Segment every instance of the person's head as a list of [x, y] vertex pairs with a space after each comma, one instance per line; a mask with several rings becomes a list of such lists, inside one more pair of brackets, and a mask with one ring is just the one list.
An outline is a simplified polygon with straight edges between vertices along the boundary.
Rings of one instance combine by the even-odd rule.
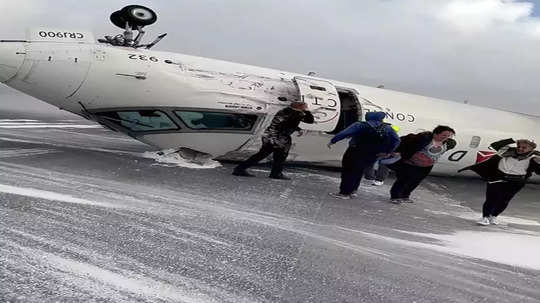
[[454, 129], [450, 128], [449, 126], [439, 125], [433, 131], [433, 138], [435, 141], [442, 142], [450, 138], [455, 135], [455, 133]]
[[291, 108], [298, 111], [303, 111], [307, 110], [307, 103], [303, 102], [292, 102], [290, 105]]
[[517, 153], [520, 154], [526, 154], [532, 152], [537, 146], [535, 142], [525, 139], [519, 139], [521, 140], [517, 140]]
[[386, 116], [387, 115], [383, 112], [367, 112], [365, 116], [367, 122], [368, 121], [378, 121], [382, 122]]

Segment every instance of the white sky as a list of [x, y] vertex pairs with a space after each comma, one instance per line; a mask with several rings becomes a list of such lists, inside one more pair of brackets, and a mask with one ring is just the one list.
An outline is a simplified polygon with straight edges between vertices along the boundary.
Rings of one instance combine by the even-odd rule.
[[0, 39], [24, 38], [24, 28], [39, 25], [78, 29], [85, 28], [93, 30], [97, 37], [119, 32], [109, 21], [109, 14], [127, 5], [136, 3], [149, 6], [159, 14], [158, 22], [147, 30], [152, 38], [163, 31], [170, 34], [155, 49], [209, 57], [303, 73], [315, 70], [321, 77], [374, 86], [382, 84], [387, 88], [458, 101], [468, 100], [472, 104], [488, 106], [540, 115], [539, 89], [536, 82], [540, 60], [540, 18], [536, 17], [535, 1], [490, 0], [314, 0], [265, 1], [259, 0], [206, 0], [176, 1], [164, 0], [146, 1], [95, 0], [91, 1], [63, 0], [25, 0], [21, 1], [0, 1], [0, 8], [4, 13], [0, 23]]

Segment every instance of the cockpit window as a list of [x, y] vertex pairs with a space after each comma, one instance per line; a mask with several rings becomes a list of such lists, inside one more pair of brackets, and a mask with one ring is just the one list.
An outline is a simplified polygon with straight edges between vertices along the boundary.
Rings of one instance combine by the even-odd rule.
[[99, 113], [98, 115], [103, 119], [109, 121], [133, 131], [152, 131], [171, 130], [178, 129], [178, 127], [164, 112], [153, 110], [139, 110], [135, 111], [127, 111], [109, 112]]
[[248, 131], [252, 129], [257, 119], [256, 115], [243, 114], [214, 112], [194, 111], [175, 111], [175, 114], [190, 128], [200, 130], [206, 129], [221, 130], [241, 130]]

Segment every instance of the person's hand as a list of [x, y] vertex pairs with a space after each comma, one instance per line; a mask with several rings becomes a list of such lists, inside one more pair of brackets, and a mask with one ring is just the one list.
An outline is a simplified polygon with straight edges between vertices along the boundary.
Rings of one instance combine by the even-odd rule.
[[327, 145], [327, 146], [330, 150], [333, 144], [332, 142], [329, 142]]
[[391, 154], [385, 153], [379, 153], [375, 155], [379, 158], [386, 158]]
[[391, 155], [391, 157], [397, 157], [402, 155], [398, 152], [392, 152]]
[[539, 164], [540, 164], [540, 156], [536, 156], [535, 158], [534, 156], [534, 161]]
[[304, 131], [302, 130], [298, 130], [297, 133], [298, 138], [299, 137], [303, 135], [304, 135]]

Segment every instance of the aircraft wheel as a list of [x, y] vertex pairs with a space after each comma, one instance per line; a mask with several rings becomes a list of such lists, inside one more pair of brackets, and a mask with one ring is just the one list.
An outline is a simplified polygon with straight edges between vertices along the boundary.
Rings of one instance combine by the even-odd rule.
[[157, 14], [152, 10], [146, 7], [138, 5], [130, 5], [125, 7], [120, 11], [123, 18], [133, 26], [145, 26], [153, 24], [157, 21]]
[[126, 20], [123, 16], [122, 12], [119, 10], [120, 11], [115, 11], [115, 12], [111, 14], [110, 19], [112, 23], [116, 26], [120, 28], [125, 29], [126, 24]]

